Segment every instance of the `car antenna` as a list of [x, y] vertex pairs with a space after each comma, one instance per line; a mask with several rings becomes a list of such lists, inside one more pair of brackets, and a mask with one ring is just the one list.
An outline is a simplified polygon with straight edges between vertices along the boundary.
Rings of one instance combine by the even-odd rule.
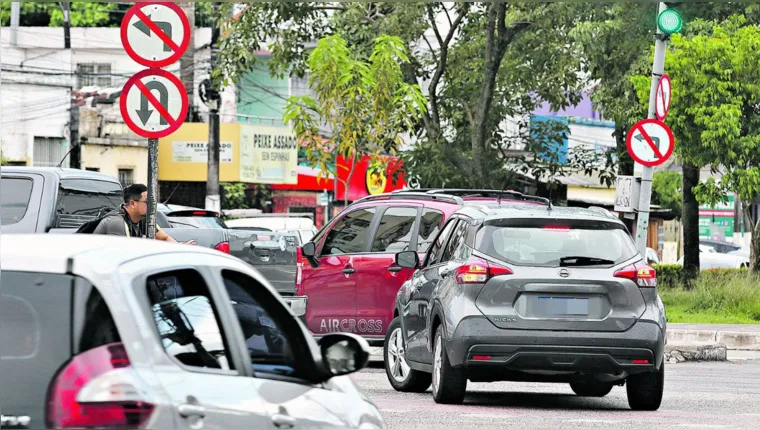
[[178, 188], [180, 184], [179, 182], [174, 188], [170, 194], [167, 198], [163, 203], [164, 205], [168, 204], [169, 201]]
[[497, 203], [500, 207], [501, 201], [502, 195], [503, 195], [508, 185], [507, 186], [506, 182], [500, 193], [497, 199]]
[[72, 144], [72, 147], [66, 152], [56, 167], [58, 168], [62, 168], [62, 165], [65, 160], [72, 151], [73, 151], [74, 147]]

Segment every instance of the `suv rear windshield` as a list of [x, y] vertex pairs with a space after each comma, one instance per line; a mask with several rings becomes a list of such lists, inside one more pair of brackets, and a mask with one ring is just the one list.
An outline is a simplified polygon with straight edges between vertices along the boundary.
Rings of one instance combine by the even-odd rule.
[[531, 219], [533, 220], [500, 220], [487, 223], [476, 234], [475, 246], [477, 250], [497, 259], [516, 265], [524, 265], [558, 267], [571, 258], [578, 258], [575, 265], [586, 265], [603, 264], [604, 260], [615, 264], [623, 262], [635, 256], [638, 252], [631, 238], [621, 225], [611, 222], [578, 220], [564, 221]]
[[220, 218], [203, 216], [172, 216], [170, 212], [167, 217], [168, 222], [170, 223], [172, 228], [190, 228], [213, 229], [224, 229], [225, 225]]

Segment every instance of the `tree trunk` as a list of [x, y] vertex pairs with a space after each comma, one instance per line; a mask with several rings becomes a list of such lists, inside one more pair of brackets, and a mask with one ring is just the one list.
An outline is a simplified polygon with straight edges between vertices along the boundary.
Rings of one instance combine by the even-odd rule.
[[688, 163], [684, 163], [683, 168], [683, 212], [682, 216], [684, 243], [684, 275], [686, 281], [690, 281], [696, 278], [699, 272], [700, 268], [699, 237], [699, 205], [694, 194], [693, 189], [699, 182], [700, 171], [698, 167]]
[[[758, 221], [754, 224], [754, 228], [752, 234], [750, 250], [750, 267], [753, 274], [760, 274], [760, 217], [758, 217]], [[749, 214], [749, 211], [745, 212], [745, 213]]]

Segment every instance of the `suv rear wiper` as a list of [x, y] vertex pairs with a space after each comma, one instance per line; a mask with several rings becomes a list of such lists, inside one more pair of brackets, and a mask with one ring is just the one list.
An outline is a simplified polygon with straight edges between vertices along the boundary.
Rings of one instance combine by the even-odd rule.
[[598, 258], [583, 256], [570, 256], [568, 257], [563, 257], [559, 259], [560, 266], [582, 266], [605, 265], [609, 265], [614, 264], [615, 261]]

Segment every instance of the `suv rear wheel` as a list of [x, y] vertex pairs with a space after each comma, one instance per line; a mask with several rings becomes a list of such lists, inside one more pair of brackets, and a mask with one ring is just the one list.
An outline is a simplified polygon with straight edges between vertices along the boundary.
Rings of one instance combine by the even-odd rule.
[[395, 317], [388, 328], [385, 340], [384, 353], [385, 370], [389, 381], [392, 386], [396, 391], [420, 393], [427, 391], [431, 384], [432, 376], [431, 374], [418, 371], [411, 369], [406, 361], [405, 356], [406, 347], [403, 336], [400, 317]]
[[663, 363], [659, 371], [643, 374], [628, 376], [626, 383], [628, 402], [631, 409], [641, 411], [654, 411], [659, 409], [662, 400], [664, 388], [664, 370], [665, 364]]
[[589, 397], [603, 397], [610, 393], [613, 387], [613, 384], [594, 381], [589, 382], [578, 382], [570, 383], [570, 387], [578, 396]]
[[462, 404], [466, 393], [467, 379], [463, 368], [455, 368], [451, 366], [442, 337], [443, 328], [439, 326], [435, 333], [433, 355], [433, 370], [432, 387], [434, 402], [441, 404]]

